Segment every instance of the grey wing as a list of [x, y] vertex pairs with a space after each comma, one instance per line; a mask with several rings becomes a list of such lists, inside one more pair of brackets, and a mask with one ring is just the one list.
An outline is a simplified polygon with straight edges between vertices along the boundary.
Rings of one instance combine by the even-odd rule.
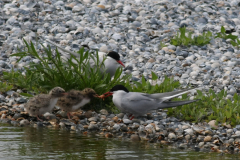
[[125, 96], [121, 98], [123, 98], [122, 101], [121, 106], [124, 110], [137, 116], [137, 115], [141, 115], [146, 113], [150, 110], [156, 109], [158, 105], [158, 100], [152, 98], [146, 97], [144, 93], [134, 92], [130, 92]]
[[157, 99], [161, 102], [171, 99], [175, 97], [177, 97], [183, 94], [190, 92], [191, 90], [195, 90], [193, 89], [187, 89], [179, 91], [167, 92], [163, 93], [149, 94], [145, 94], [145, 96], [150, 98]]
[[[73, 55], [77, 57], [80, 56], [76, 53], [65, 49], [59, 45], [47, 39], [46, 40], [47, 42], [53, 45], [63, 51]], [[62, 52], [60, 52], [65, 55], [67, 54]], [[42, 37], [42, 39], [43, 39], [43, 38]]]

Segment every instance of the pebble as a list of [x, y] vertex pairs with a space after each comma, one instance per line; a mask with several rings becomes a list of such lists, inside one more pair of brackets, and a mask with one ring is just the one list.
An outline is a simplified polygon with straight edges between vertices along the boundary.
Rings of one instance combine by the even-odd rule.
[[212, 120], [208, 123], [212, 128], [217, 129], [218, 129], [218, 126], [216, 124], [216, 120]]

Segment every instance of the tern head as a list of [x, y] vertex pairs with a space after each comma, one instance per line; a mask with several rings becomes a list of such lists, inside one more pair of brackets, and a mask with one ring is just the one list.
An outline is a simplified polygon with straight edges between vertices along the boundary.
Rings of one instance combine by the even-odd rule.
[[124, 67], [126, 66], [121, 62], [120, 57], [120, 56], [117, 52], [113, 51], [110, 52], [106, 55], [114, 59], [115, 60]]
[[90, 98], [97, 97], [98, 96], [96, 92], [94, 92], [96, 91], [90, 88], [85, 88], [82, 92], [82, 93]]
[[109, 91], [112, 92], [122, 90], [128, 93], [129, 92], [127, 88], [122, 85], [116, 85]]
[[117, 91], [123, 91], [127, 93], [129, 92], [127, 88], [122, 85], [116, 85], [108, 92], [107, 92], [100, 96], [97, 97], [104, 99], [105, 99], [105, 98], [110, 96], [113, 95], [114, 92]]
[[53, 96], [51, 97], [56, 97], [56, 98], [64, 96], [66, 93], [64, 89], [60, 87], [56, 87], [52, 89], [49, 93], [49, 95]]

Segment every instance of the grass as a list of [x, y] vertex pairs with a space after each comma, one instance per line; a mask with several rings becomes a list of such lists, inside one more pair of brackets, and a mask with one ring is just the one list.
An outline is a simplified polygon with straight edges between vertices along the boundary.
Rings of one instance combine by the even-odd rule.
[[[228, 99], [226, 99], [227, 93], [227, 92], [223, 90], [220, 92], [216, 94], [215, 91], [214, 91], [210, 89], [206, 94], [206, 95], [200, 91], [198, 89], [196, 99], [200, 99], [200, 100], [194, 103], [193, 103], [179, 107], [173, 108], [169, 108], [168, 111], [168, 115], [171, 116], [175, 116], [183, 120], [194, 122], [206, 121], [207, 122], [212, 120], [216, 120], [217, 122], [230, 124], [234, 126], [240, 123], [240, 96], [236, 94], [234, 95], [232, 100]], [[181, 100], [183, 99], [187, 99], [187, 95], [183, 95]]]
[[193, 32], [186, 32], [186, 28], [185, 27], [183, 28], [179, 28], [180, 32], [178, 32], [176, 36], [173, 37], [170, 41], [171, 44], [177, 46], [188, 46], [192, 45], [203, 46], [210, 43], [212, 37], [212, 33], [210, 31], [206, 32], [202, 32], [204, 33], [202, 35], [194, 36], [193, 37]]
[[0, 82], [0, 92], [3, 93], [4, 93], [12, 89], [13, 87], [14, 86], [6, 82]]

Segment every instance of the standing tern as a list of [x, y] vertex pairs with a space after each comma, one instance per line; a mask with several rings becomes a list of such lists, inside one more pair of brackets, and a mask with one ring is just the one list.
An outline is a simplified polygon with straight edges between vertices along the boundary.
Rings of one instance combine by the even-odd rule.
[[86, 104], [90, 102], [90, 101], [93, 97], [97, 97], [98, 96], [94, 90], [90, 88], [85, 88], [85, 89], [81, 91], [75, 90], [70, 90], [66, 96], [59, 98], [58, 103], [57, 101], [57, 106], [58, 106], [62, 109], [66, 111], [67, 113], [68, 118], [71, 119], [70, 116], [71, 115], [70, 112], [76, 111], [78, 110]]
[[[115, 51], [111, 51], [108, 53], [102, 52], [98, 52], [99, 58], [99, 64], [103, 64], [102, 63], [105, 57], [106, 58], [104, 62], [104, 67], [101, 68], [102, 74], [105, 70], [105, 72], [110, 74], [111, 78], [112, 77], [114, 76], [116, 71], [120, 66], [121, 64], [124, 68], [125, 66], [120, 59], [120, 55], [116, 52]], [[79, 54], [65, 49], [63, 48], [59, 45], [51, 41], [46, 39], [46, 41], [62, 50], [64, 52], [60, 52], [64, 55], [63, 59], [66, 60], [70, 58], [70, 55], [66, 54], [68, 53], [76, 57], [79, 57]], [[90, 59], [90, 65], [92, 68], [96, 67], [95, 61], [92, 59]], [[75, 63], [77, 63], [74, 60], [72, 61]], [[65, 51], [67, 53], [64, 53]]]
[[138, 92], [129, 92], [127, 88], [126, 88], [122, 85], [115, 85], [110, 91], [103, 94], [103, 95], [99, 96], [99, 98], [105, 98], [109, 96], [114, 95], [113, 96], [112, 100], [115, 105], [121, 112], [125, 113], [129, 113], [133, 115], [132, 120], [135, 116], [139, 116], [143, 115], [147, 113], [151, 110], [162, 109], [166, 108], [175, 107], [182, 105], [188, 104], [199, 100], [178, 101], [166, 101], [168, 100], [181, 95], [189, 92], [194, 89], [186, 89], [181, 91], [177, 91], [161, 93], [150, 94]]
[[37, 117], [38, 120], [43, 121], [37, 116], [44, 114], [44, 113], [52, 111], [52, 110], [60, 97], [64, 96], [66, 94], [64, 89], [60, 87], [55, 87], [48, 93], [50, 94], [41, 94], [37, 95], [32, 98], [26, 103], [24, 107], [25, 107], [26, 111], [31, 115], [29, 116], [33, 116]]

